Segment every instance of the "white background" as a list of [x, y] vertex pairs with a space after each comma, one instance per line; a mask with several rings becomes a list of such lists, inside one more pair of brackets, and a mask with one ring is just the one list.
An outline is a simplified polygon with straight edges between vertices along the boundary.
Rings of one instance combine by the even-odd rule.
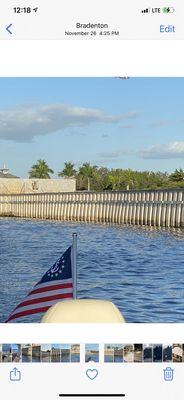
[[184, 324], [132, 324], [128, 323], [112, 324], [30, 324], [11, 323], [7, 324], [0, 324], [0, 343], [78, 343], [96, 343], [167, 343], [184, 343]]
[[184, 45], [184, 41], [157, 41], [159, 40], [151, 41], [119, 41], [96, 41], [92, 42], [88, 41], [51, 41], [0, 41], [0, 76], [80, 76], [80, 77], [87, 76], [139, 76], [143, 77], [158, 76], [184, 76], [184, 55], [183, 51]]

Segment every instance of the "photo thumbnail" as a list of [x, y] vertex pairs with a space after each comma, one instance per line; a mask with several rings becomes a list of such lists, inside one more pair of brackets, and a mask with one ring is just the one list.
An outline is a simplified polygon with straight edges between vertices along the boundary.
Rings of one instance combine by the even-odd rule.
[[30, 344], [23, 344], [22, 347], [22, 362], [26, 363], [28, 362], [32, 362], [32, 345]]
[[87, 362], [91, 362], [91, 361], [95, 362], [99, 362], [99, 345], [97, 344], [86, 344], [85, 347], [85, 361]]
[[[169, 323], [184, 322], [183, 311], [184, 304], [183, 259], [184, 229], [184, 145], [183, 134], [184, 120], [183, 116], [184, 78], [41, 78], [0, 78], [1, 91], [0, 110], [0, 231], [1, 238], [0, 253], [0, 323], [130, 323]], [[61, 346], [57, 344], [41, 345], [3, 346], [0, 350], [0, 359], [29, 362], [80, 362], [80, 352], [78, 344]], [[104, 357], [106, 362], [138, 362], [183, 361], [183, 350], [177, 343], [174, 348], [169, 345], [127, 345], [123, 348], [119, 345], [109, 344], [105, 349]], [[86, 347], [86, 361], [96, 361], [99, 356], [99, 348]]]
[[121, 344], [106, 344], [104, 350], [104, 362], [123, 362], [123, 345]]

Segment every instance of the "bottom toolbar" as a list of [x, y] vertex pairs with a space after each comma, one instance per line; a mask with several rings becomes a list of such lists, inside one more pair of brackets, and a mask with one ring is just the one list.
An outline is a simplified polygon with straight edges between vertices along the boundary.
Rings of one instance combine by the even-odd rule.
[[81, 398], [96, 397], [125, 397], [130, 400], [140, 399], [143, 400], [152, 400], [156, 398], [164, 400], [175, 398], [182, 400], [182, 391], [184, 366], [170, 364], [164, 365], [162, 363], [152, 364], [133, 364], [129, 363], [125, 364], [98, 364], [91, 361], [86, 366], [81, 364], [60, 364], [56, 363], [52, 364], [15, 364], [11, 366], [8, 364], [0, 365], [0, 374], [1, 378], [0, 395], [7, 400], [14, 398], [17, 400], [26, 400], [41, 399], [52, 400], [62, 397], [66, 397], [70, 398], [77, 397]]

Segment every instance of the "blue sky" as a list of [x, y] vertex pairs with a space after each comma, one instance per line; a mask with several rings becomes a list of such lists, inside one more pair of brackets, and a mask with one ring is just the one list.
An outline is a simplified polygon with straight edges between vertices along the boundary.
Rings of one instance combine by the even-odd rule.
[[133, 78], [125, 80], [116, 78], [0, 78], [0, 167], [5, 163], [13, 173], [21, 177], [26, 177], [31, 166], [37, 159], [42, 158], [46, 160], [57, 176], [58, 171], [62, 170], [65, 161], [73, 161], [77, 166], [86, 161], [96, 165], [112, 168], [130, 168], [138, 170], [160, 170], [169, 172], [184, 165], [184, 78]]
[[88, 351], [99, 351], [99, 344], [87, 344], [85, 345], [85, 349], [86, 353]]

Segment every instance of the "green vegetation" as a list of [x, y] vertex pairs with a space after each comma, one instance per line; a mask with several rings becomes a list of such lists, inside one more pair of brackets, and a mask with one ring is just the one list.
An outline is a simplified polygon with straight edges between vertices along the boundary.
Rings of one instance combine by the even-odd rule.
[[166, 172], [139, 171], [135, 171], [130, 169], [110, 169], [102, 167], [92, 166], [88, 165], [90, 175], [87, 180], [86, 175], [81, 175], [81, 171], [83, 171], [83, 166], [81, 167], [76, 175], [77, 183], [77, 189], [80, 190], [89, 189], [89, 179], [90, 181], [90, 189], [95, 191], [112, 190], [125, 190], [156, 189], [180, 188], [184, 188], [184, 173], [183, 169], [175, 170], [171, 175]]
[[[77, 182], [77, 190], [92, 190], [96, 191], [111, 190], [124, 190], [131, 189], [135, 190], [146, 189], [165, 189], [184, 188], [184, 170], [180, 168], [169, 174], [167, 172], [137, 171], [130, 169], [123, 169], [119, 168], [115, 169], [109, 169], [105, 167], [98, 167], [87, 162], [82, 164], [77, 170], [73, 162], [65, 162], [63, 170], [57, 174], [59, 177], [76, 178]], [[50, 176], [53, 172], [44, 160], [38, 160], [36, 164], [32, 166], [29, 176], [31, 178], [50, 178]]]
[[53, 174], [54, 172], [48, 165], [45, 161], [46, 160], [39, 159], [31, 168], [31, 170], [29, 172], [29, 178], [47, 179], [51, 178], [50, 177], [50, 174]]
[[65, 162], [64, 165], [64, 169], [60, 172], [58, 174], [59, 177], [68, 177], [70, 178], [75, 177], [76, 173], [76, 170], [74, 168], [74, 164], [71, 162]]
[[87, 190], [89, 191], [91, 188], [91, 182], [94, 182], [94, 185], [98, 177], [98, 172], [95, 166], [91, 166], [89, 163], [85, 163], [79, 168], [78, 175], [78, 183], [82, 185], [82, 186], [85, 185], [85, 181], [87, 180]]
[[184, 169], [183, 171], [180, 167], [179, 171], [177, 168], [170, 176], [170, 180], [172, 180], [174, 182], [179, 182], [183, 183], [182, 182], [184, 183]]

